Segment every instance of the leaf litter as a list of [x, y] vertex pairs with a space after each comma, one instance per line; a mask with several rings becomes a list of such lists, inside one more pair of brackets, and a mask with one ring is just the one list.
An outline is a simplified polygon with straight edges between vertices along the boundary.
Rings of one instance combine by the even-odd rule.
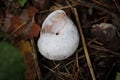
[[[120, 54], [120, 26], [120, 14], [119, 6], [120, 8], [120, 1], [118, 0], [110, 0], [109, 2], [106, 0], [84, 0], [86, 1], [80, 0], [64, 0], [66, 1], [60, 0], [29, 0], [31, 1], [26, 0], [24, 0], [28, 2], [22, 3], [20, 6], [17, 1], [13, 0], [14, 1], [9, 0], [3, 1], [5, 0], [0, 0], [0, 10], [3, 12], [0, 12], [0, 32], [4, 32], [0, 36], [0, 40], [6, 41], [13, 44], [14, 46], [18, 48], [20, 52], [23, 56], [25, 65], [26, 65], [26, 79], [24, 80], [40, 80], [40, 78], [44, 79], [45, 80], [113, 80], [117, 79], [119, 80], [118, 74], [120, 71], [120, 58], [119, 60]], [[36, 44], [39, 37], [39, 33], [41, 29], [40, 25], [41, 26], [43, 21], [50, 12], [55, 10], [57, 9], [61, 9], [65, 10], [67, 14], [75, 23], [78, 26], [75, 16], [73, 8], [77, 8], [78, 18], [79, 20], [82, 28], [84, 37], [85, 37], [85, 41], [91, 62], [91, 64], [93, 67], [94, 74], [95, 79], [92, 79], [92, 73], [90, 71], [89, 65], [85, 55], [84, 48], [80, 42], [80, 44], [75, 54], [69, 58], [65, 60], [61, 61], [51, 61], [46, 59], [42, 56], [40, 54], [37, 49], [37, 45]], [[101, 23], [110, 23], [116, 26], [116, 28], [115, 35], [108, 41], [101, 41], [103, 40], [97, 34], [101, 34], [98, 30], [96, 36], [92, 32], [92, 26], [95, 24], [99, 24]], [[39, 76], [37, 72], [38, 68], [39, 68], [41, 75], [40, 74]], [[31, 40], [33, 40], [35, 45], [35, 46], [32, 45]], [[32, 57], [36, 55], [38, 56], [36, 57]], [[32, 54], [34, 53], [35, 55]]]

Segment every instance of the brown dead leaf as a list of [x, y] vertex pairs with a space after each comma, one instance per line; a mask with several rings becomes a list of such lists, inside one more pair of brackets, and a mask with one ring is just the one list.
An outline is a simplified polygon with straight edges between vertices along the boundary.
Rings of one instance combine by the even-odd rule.
[[5, 21], [4, 27], [0, 28], [5, 32], [6, 32], [11, 35], [14, 35], [15, 37], [19, 37], [17, 36], [25, 38], [23, 37], [26, 36], [26, 38], [30, 38], [37, 37], [39, 33], [40, 29], [40, 27], [34, 22], [36, 21], [33, 21], [34, 16], [37, 12], [38, 11], [35, 7], [29, 6], [28, 8], [24, 9], [21, 15], [19, 16], [14, 16], [7, 12], [6, 13], [6, 14], [7, 19], [5, 19], [4, 23]]
[[0, 26], [0, 29], [5, 32], [9, 32], [8, 31], [10, 27], [11, 23], [10, 20], [11, 22], [10, 17], [6, 17], [4, 20], [4, 25], [2, 26]]
[[34, 7], [30, 6], [27, 8], [27, 12], [30, 19], [32, 19], [35, 14], [35, 13], [39, 12], [37, 11], [39, 10]]
[[[33, 38], [33, 37], [37, 37], [39, 33], [40, 29], [40, 28], [37, 24], [33, 23], [32, 24], [32, 20], [36, 12], [38, 11], [35, 7], [29, 6], [26, 10], [25, 8], [23, 12], [20, 16], [11, 18], [11, 25], [10, 29], [11, 27], [10, 31], [13, 27], [13, 31], [12, 29], [13, 33], [15, 30], [15, 35], [19, 35], [23, 34], [24, 35], [29, 34], [28, 37]], [[21, 25], [24, 23], [28, 23], [25, 25]]]
[[22, 24], [22, 20], [18, 17], [20, 16], [15, 16], [11, 18], [11, 27], [9, 31], [11, 32], [17, 28], [18, 26]]
[[29, 38], [38, 37], [39, 33], [41, 29], [40, 30], [40, 26], [35, 23], [34, 22], [31, 28], [30, 27], [29, 36], [28, 34]]
[[[8, 23], [10, 25], [8, 27], [7, 25], [5, 26], [9, 28], [7, 32], [8, 33], [11, 35], [15, 34], [13, 35], [19, 35], [23, 34], [25, 28], [25, 24], [27, 23], [23, 22], [22, 18], [21, 20], [19, 16], [11, 16], [13, 17], [9, 17], [8, 20], [8, 22], [7, 20], [7, 18], [6, 21], [4, 22], [6, 22], [7, 21]], [[7, 23], [5, 23], [6, 25]]]
[[36, 69], [34, 59], [32, 55], [32, 51], [33, 53], [31, 45], [29, 41], [19, 40], [14, 42], [16, 43], [15, 44], [18, 48], [23, 56], [25, 62], [26, 68], [26, 74], [25, 72], [26, 76], [25, 78], [27, 78], [24, 80], [35, 80], [36, 76]]

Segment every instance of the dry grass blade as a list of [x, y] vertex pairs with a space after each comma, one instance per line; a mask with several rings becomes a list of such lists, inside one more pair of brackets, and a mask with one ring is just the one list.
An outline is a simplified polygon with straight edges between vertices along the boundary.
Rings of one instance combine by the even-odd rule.
[[70, 1], [81, 6], [88, 7], [89, 7], [103, 11], [109, 14], [113, 17], [117, 17], [119, 15], [114, 12], [107, 9], [96, 4], [91, 3], [87, 1], [81, 0], [82, 1], [74, 0], [68, 0]]
[[32, 53], [35, 63], [35, 64], [37, 71], [38, 80], [41, 80], [41, 74], [40, 69], [38, 64], [38, 60], [35, 47], [34, 40], [31, 39], [31, 44], [33, 48], [33, 55]]
[[117, 31], [117, 34], [120, 39], [120, 32]]
[[112, 54], [117, 56], [118, 58], [120, 55], [120, 53], [116, 52], [114, 52], [104, 47], [92, 44], [91, 44], [87, 46], [89, 46], [89, 47], [99, 51], [103, 51], [108, 52]]
[[[73, 69], [74, 75], [73, 80], [78, 80], [80, 70], [78, 58], [78, 52], [76, 52], [74, 63]], [[66, 0], [66, 3], [69, 5], [67, 6], [71, 6], [70, 7], [73, 12], [74, 9], [72, 5]]]
[[120, 8], [116, 0], [113, 0], [114, 4], [115, 2], [116, 7], [120, 13]]
[[12, 35], [24, 25], [28, 22], [23, 22], [22, 24], [17, 27], [14, 31], [9, 34]]
[[104, 4], [102, 1], [92, 0], [93, 2], [101, 6], [106, 7], [109, 5]]
[[56, 10], [60, 9], [64, 9], [69, 8], [72, 6], [77, 6], [77, 4], [72, 4], [74, 5], [69, 6], [71, 5], [66, 6], [62, 6], [55, 9], [51, 9], [47, 10], [49, 9], [42, 11], [38, 12], [41, 13], [43, 13]]
[[77, 11], [75, 7], [74, 9], [74, 12], [77, 22], [79, 29], [79, 30], [81, 37], [84, 50], [85, 55], [87, 62], [88, 65], [90, 70], [91, 75], [93, 80], [97, 80], [96, 79], [93, 68], [91, 62], [87, 48], [86, 44], [83, 33], [82, 28], [80, 24], [80, 20], [79, 22]]

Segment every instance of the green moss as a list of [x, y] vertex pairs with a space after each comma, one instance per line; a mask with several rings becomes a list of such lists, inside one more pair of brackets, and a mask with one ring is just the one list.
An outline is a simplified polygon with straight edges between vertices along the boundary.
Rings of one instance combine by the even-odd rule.
[[19, 51], [13, 46], [12, 45], [5, 42], [0, 42], [0, 80], [24, 80], [25, 73], [24, 75], [25, 71], [25, 68], [23, 59]]
[[24, 6], [27, 1], [28, 0], [17, 0], [18, 4], [22, 7]]

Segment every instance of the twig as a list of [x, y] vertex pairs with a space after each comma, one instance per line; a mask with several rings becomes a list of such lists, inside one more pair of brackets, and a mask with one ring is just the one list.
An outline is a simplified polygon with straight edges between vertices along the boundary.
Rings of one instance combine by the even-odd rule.
[[99, 51], [103, 51], [108, 52], [112, 54], [118, 56], [116, 57], [120, 57], [120, 53], [111, 51], [107, 49], [104, 47], [92, 44], [88, 45], [88, 47], [89, 47]]
[[70, 74], [70, 72], [66, 66], [64, 66], [65, 69], [68, 74]]
[[78, 57], [78, 52], [76, 52], [76, 62], [77, 68], [79, 68], [79, 64]]
[[117, 3], [116, 0], [113, 0], [116, 6], [116, 7], [120, 13], [120, 8]]
[[73, 6], [66, 0], [66, 2], [68, 5], [69, 7], [70, 5], [71, 10], [73, 10]]
[[111, 10], [109, 10], [105, 8], [95, 4], [91, 3], [87, 1], [81, 0], [80, 1], [76, 0], [68, 0], [74, 3], [85, 7], [89, 7], [103, 11], [104, 11], [110, 15], [115, 18], [120, 15], [119, 14], [118, 12], [114, 12]]
[[[77, 80], [78, 79], [78, 75], [80, 71], [79, 63], [78, 58], [78, 52], [76, 52], [75, 56], [75, 60], [73, 68], [74, 71], [72, 72], [76, 72], [74, 74], [73, 80]], [[69, 7], [70, 5], [71, 10], [74, 11], [74, 9], [72, 5], [66, 0], [66, 2], [68, 5]], [[71, 77], [71, 79], [72, 79], [72, 78]]]
[[104, 7], [108, 7], [109, 6], [105, 4], [96, 0], [92, 0], [93, 2]]
[[47, 69], [54, 73], [55, 73], [57, 72], [43, 64], [41, 65], [43, 66]]
[[120, 32], [118, 31], [117, 30], [117, 34], [120, 39]]
[[109, 78], [111, 71], [112, 73], [114, 66], [115, 68], [116, 63], [113, 63], [112, 67], [111, 68], [105, 78], [105, 80], [108, 80], [108, 76]]
[[96, 79], [93, 68], [91, 62], [87, 48], [85, 40], [83, 33], [82, 28], [80, 24], [80, 20], [79, 22], [77, 11], [75, 7], [74, 10], [74, 11], [76, 19], [79, 29], [79, 30], [81, 37], [84, 50], [85, 55], [87, 62], [88, 66], [90, 70], [91, 75], [93, 80], [97, 80]]
[[71, 78], [72, 76], [72, 74], [64, 72], [58, 72], [58, 74], [64, 76], [68, 78]]
[[32, 38], [31, 40], [31, 44], [33, 49], [33, 53], [32, 53], [34, 60], [37, 71], [38, 80], [41, 80], [41, 74], [40, 69], [38, 65], [38, 60], [36, 51], [35, 46], [34, 40]]
[[24, 25], [28, 22], [23, 22], [22, 24], [17, 27], [14, 31], [9, 34], [12, 35]]
[[39, 13], [43, 13], [56, 10], [59, 9], [63, 9], [70, 8], [72, 6], [77, 6], [77, 4], [72, 4], [74, 5], [69, 6], [71, 5], [66, 6], [62, 6], [55, 9], [44, 10], [39, 12]]
[[[70, 62], [65, 65], [67, 66], [71, 64], [75, 61], [71, 60]], [[85, 56], [83, 55], [78, 58], [79, 59], [85, 58]], [[94, 55], [94, 53], [93, 53], [89, 55]]]
[[[74, 62], [73, 58], [72, 60], [67, 63], [66, 66], [67, 66]], [[77, 53], [82, 51], [83, 49], [83, 47], [78, 50], [77, 49]], [[82, 57], [81, 55], [78, 59], [84, 58], [84, 54]]]

